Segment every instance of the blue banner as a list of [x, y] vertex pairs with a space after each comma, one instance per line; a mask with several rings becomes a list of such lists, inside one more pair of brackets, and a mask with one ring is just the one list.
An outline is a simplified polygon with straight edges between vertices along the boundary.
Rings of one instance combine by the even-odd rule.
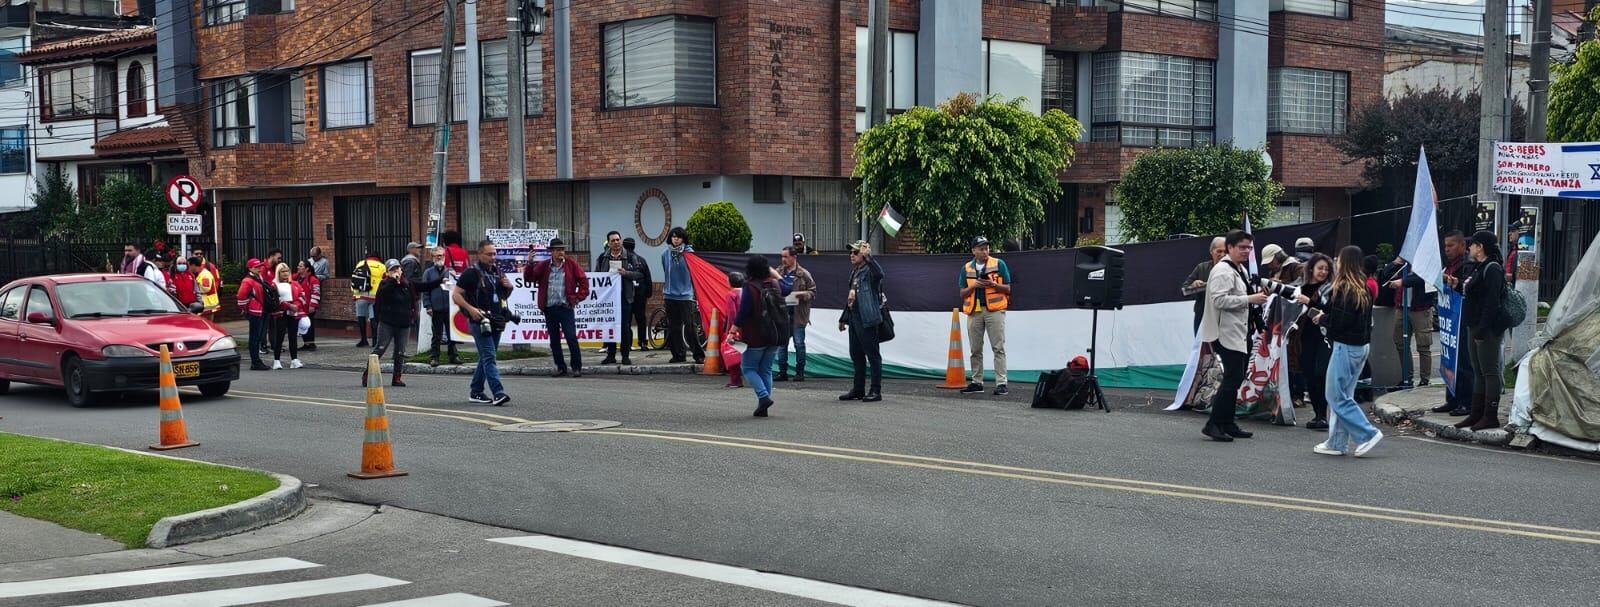
[[1455, 396], [1456, 389], [1457, 363], [1460, 353], [1459, 349], [1461, 313], [1463, 302], [1462, 294], [1453, 289], [1446, 287], [1441, 292], [1437, 307], [1441, 348], [1440, 375], [1450, 395]]

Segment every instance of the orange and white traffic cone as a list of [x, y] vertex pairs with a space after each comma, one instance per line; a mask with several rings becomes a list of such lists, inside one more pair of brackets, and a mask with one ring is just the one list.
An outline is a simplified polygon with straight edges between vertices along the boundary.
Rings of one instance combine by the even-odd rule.
[[726, 373], [721, 356], [721, 343], [719, 309], [713, 308], [711, 314], [710, 326], [707, 334], [706, 355], [701, 375], [722, 375]]
[[371, 479], [404, 476], [409, 473], [395, 469], [382, 384], [381, 369], [378, 356], [374, 354], [369, 356], [366, 374], [366, 407], [364, 440], [362, 447], [361, 471], [348, 473], [348, 476], [359, 479]]
[[170, 353], [167, 347], [164, 343], [160, 348], [160, 359], [158, 379], [159, 391], [159, 438], [160, 442], [148, 448], [160, 451], [196, 446], [200, 443], [189, 440], [178, 394]]
[[944, 383], [936, 387], [942, 389], [961, 389], [967, 386], [964, 363], [960, 325], [960, 316], [959, 309], [953, 309], [949, 341], [947, 369]]

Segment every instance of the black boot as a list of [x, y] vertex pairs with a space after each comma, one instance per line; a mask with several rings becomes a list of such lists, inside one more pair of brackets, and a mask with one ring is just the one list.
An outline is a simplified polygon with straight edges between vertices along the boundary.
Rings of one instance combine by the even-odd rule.
[[1475, 392], [1472, 398], [1471, 411], [1468, 417], [1454, 424], [1455, 428], [1469, 428], [1477, 425], [1484, 416], [1485, 402], [1484, 395]]
[[801, 382], [805, 381], [805, 367], [804, 363], [798, 363], [796, 367], [796, 373], [792, 381]]
[[791, 379], [786, 370], [780, 372], [773, 377], [773, 381], [778, 382], [787, 382]]
[[401, 378], [403, 374], [398, 367], [394, 372], [391, 381], [391, 385], [395, 387], [406, 387], [406, 385]]
[[[359, 318], [357, 322], [360, 339], [356, 347], [361, 348], [369, 347], [369, 344], [367, 334], [367, 322]], [[374, 333], [374, 339], [376, 336]]]
[[1498, 415], [1498, 400], [1491, 402], [1487, 398], [1483, 407], [1481, 418], [1474, 424], [1470, 426], [1470, 430], [1477, 431], [1501, 427]]

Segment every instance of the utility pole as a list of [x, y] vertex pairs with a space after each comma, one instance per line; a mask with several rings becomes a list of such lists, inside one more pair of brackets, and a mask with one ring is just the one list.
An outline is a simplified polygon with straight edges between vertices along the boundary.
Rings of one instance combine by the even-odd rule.
[[[1528, 124], [1526, 130], [1526, 139], [1531, 142], [1544, 142], [1548, 140], [1547, 118], [1550, 77], [1550, 48], [1552, 33], [1552, 0], [1534, 0], [1534, 8], [1530, 55]], [[1536, 236], [1534, 250], [1527, 255], [1517, 255], [1517, 268], [1505, 268], [1517, 275], [1521, 266], [1528, 265], [1535, 270], [1528, 278], [1518, 277], [1516, 287], [1530, 305], [1525, 323], [1512, 329], [1511, 360], [1517, 360], [1530, 349], [1536, 330], [1536, 308], [1539, 292], [1538, 265], [1542, 263], [1538, 250], [1545, 240], [1538, 232], [1539, 226], [1524, 226], [1524, 230], [1533, 231]], [[1541, 197], [1523, 197], [1523, 203], [1539, 208], [1538, 218], [1542, 222], [1547, 210]], [[1511, 241], [1507, 246], [1514, 249], [1518, 244]]]
[[1507, 15], [1507, 0], [1485, 0], [1483, 27], [1483, 51], [1480, 78], [1480, 118], [1479, 153], [1477, 167], [1477, 197], [1479, 202], [1494, 202], [1496, 217], [1494, 228], [1503, 238], [1509, 215], [1507, 205], [1493, 189], [1493, 166], [1494, 142], [1505, 140], [1505, 106], [1507, 89], [1506, 78], [1508, 68], [1506, 27]]
[[[886, 122], [889, 54], [888, 0], [869, 0], [869, 63], [870, 67], [869, 96], [867, 111], [867, 124], [869, 128]], [[861, 240], [867, 240], [869, 229], [869, 219], [863, 215], [861, 222]]]
[[512, 223], [518, 227], [525, 226], [530, 219], [526, 198], [525, 121], [526, 114], [525, 101], [526, 92], [524, 26], [521, 18], [527, 14], [527, 3], [534, 0], [507, 0], [508, 104], [507, 136], [508, 144], [508, 204]]
[[439, 78], [436, 88], [436, 119], [434, 149], [426, 243], [430, 249], [438, 245], [439, 235], [442, 229], [446, 195], [446, 176], [452, 103], [452, 71], [456, 18], [456, 0], [442, 0], [444, 5], [443, 12], [443, 32], [440, 50]]

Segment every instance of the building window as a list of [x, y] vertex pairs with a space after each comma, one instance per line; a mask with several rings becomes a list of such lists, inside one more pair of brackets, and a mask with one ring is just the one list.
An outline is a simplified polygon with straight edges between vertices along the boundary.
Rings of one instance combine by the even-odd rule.
[[811, 179], [795, 178], [793, 182], [793, 225], [795, 230], [805, 235], [808, 245], [820, 251], [845, 251], [849, 244], [860, 238], [860, 220], [853, 198], [855, 185], [851, 180], [837, 179]]
[[753, 180], [753, 202], [760, 203], [775, 203], [780, 204], [784, 202], [783, 177], [779, 175], [754, 175]]
[[1044, 52], [1042, 45], [996, 40], [983, 40], [982, 82], [984, 94], [997, 94], [1008, 100], [1022, 98], [1024, 108], [1037, 114], [1041, 112], [1041, 96], [1043, 84]]
[[17, 59], [16, 55], [26, 49], [26, 39], [21, 37], [0, 40], [0, 87], [24, 83], [22, 67]]
[[1053, 51], [1047, 51], [1044, 57], [1044, 68], [1041, 98], [1041, 110], [1058, 109], [1070, 115], [1077, 115], [1076, 98], [1077, 56], [1072, 53]]
[[143, 67], [140, 62], [134, 61], [129, 66], [126, 78], [127, 104], [127, 117], [132, 118], [143, 117], [147, 115], [147, 93]]
[[1119, 141], [1124, 145], [1143, 146], [1188, 147], [1210, 143], [1214, 136], [1214, 63], [1208, 60], [1177, 56], [1124, 52], [1096, 54], [1094, 65], [1092, 99], [1093, 104], [1092, 121], [1093, 141]]
[[1113, 194], [1114, 188], [1108, 187], [1103, 216], [1104, 223], [1102, 234], [1105, 246], [1113, 246], [1127, 243], [1122, 234], [1121, 226], [1123, 215], [1121, 209]]
[[[285, 251], [292, 255], [305, 253], [313, 244], [313, 200], [309, 198], [300, 199], [229, 201], [222, 205], [224, 258], [231, 260], [245, 260], [275, 249]], [[335, 263], [334, 266], [348, 265], [353, 266], [360, 253], [337, 251], [342, 259], [350, 260], [349, 264]]]
[[264, 72], [254, 77], [255, 95], [247, 102], [254, 107], [256, 117], [254, 142], [265, 143], [304, 143], [306, 134], [303, 72], [299, 71]]
[[590, 199], [588, 182], [529, 183], [527, 194], [529, 220], [541, 228], [558, 229], [561, 233], [572, 235], [569, 240], [569, 251], [575, 254], [585, 255], [591, 250], [590, 225]]
[[322, 124], [324, 129], [328, 129], [367, 126], [373, 123], [374, 103], [371, 60], [359, 60], [329, 65], [322, 68], [321, 89], [324, 102], [322, 109]]
[[[506, 40], [502, 39], [481, 42], [481, 114], [483, 119], [505, 119], [508, 115], [509, 57]], [[534, 36], [524, 49], [525, 99], [524, 105], [525, 115], [542, 115], [543, 70], [540, 43], [542, 36]]]
[[204, 0], [203, 9], [205, 26], [211, 26], [218, 25], [242, 20], [248, 13], [248, 6], [249, 0]]
[[[411, 125], [416, 126], [436, 124], [438, 117], [437, 91], [441, 54], [438, 48], [412, 52], [410, 59], [411, 81]], [[456, 48], [452, 60], [452, 93], [450, 122], [465, 120], [467, 95], [466, 86], [466, 53], [464, 48]]]
[[0, 173], [7, 174], [28, 173], [29, 151], [27, 145], [28, 126], [24, 125], [17, 126], [0, 127]]
[[604, 104], [607, 109], [614, 109], [660, 105], [715, 105], [717, 101], [716, 82], [716, 41], [714, 21], [699, 18], [669, 15], [603, 25], [603, 44]]
[[1300, 68], [1271, 68], [1269, 76], [1268, 132], [1322, 135], [1343, 134], [1346, 129], [1348, 98], [1348, 73]]
[[43, 120], [62, 120], [95, 117], [116, 117], [116, 67], [109, 64], [83, 64], [76, 66], [42, 70], [40, 78], [42, 91], [41, 116]]
[[341, 197], [334, 197], [336, 239], [335, 248], [344, 261], [336, 266], [336, 276], [348, 278], [357, 260], [360, 260], [370, 248], [385, 257], [399, 256], [405, 249], [405, 245], [413, 238], [409, 197], [403, 194]]
[[1276, 213], [1256, 228], [1266, 228], [1315, 222], [1315, 202], [1314, 191], [1307, 189], [1287, 189], [1284, 193], [1276, 202]]
[[210, 88], [211, 106], [212, 146], [218, 148], [225, 148], [256, 141], [254, 109], [251, 101], [255, 94], [256, 84], [253, 78], [244, 77], [231, 79], [212, 84]]
[[1112, 12], [1122, 11], [1213, 21], [1217, 20], [1217, 0], [1098, 0], [1096, 4]]
[[304, 74], [300, 71], [295, 71], [289, 77], [287, 82], [288, 112], [289, 136], [291, 143], [304, 143], [306, 139], [306, 118]]
[[[890, 39], [886, 101], [887, 114], [898, 114], [916, 105], [917, 70], [917, 31], [892, 31]], [[858, 133], [865, 131], [867, 124], [867, 106], [870, 101], [871, 77], [869, 30], [865, 27], [856, 27], [856, 129]]]
[[1351, 0], [1272, 0], [1270, 10], [1275, 12], [1282, 11], [1346, 19], [1350, 17]]
[[38, 0], [38, 12], [45, 13], [57, 13], [95, 17], [117, 17], [117, 0]]

